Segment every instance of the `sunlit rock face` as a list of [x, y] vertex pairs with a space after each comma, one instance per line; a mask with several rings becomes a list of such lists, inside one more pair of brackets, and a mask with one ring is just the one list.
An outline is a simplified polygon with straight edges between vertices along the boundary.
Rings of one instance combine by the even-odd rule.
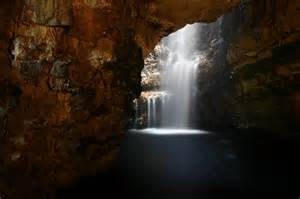
[[144, 67], [141, 73], [141, 79], [142, 77], [141, 83], [143, 91], [156, 90], [158, 90], [160, 86], [161, 82], [161, 68], [159, 65], [159, 56], [162, 52], [162, 47], [159, 43], [152, 52], [145, 58], [144, 63]]
[[[155, 100], [159, 101], [165, 93], [159, 91], [161, 84], [161, 77], [162, 73], [161, 68], [159, 65], [159, 56], [162, 50], [159, 43], [155, 48], [144, 60], [144, 67], [141, 72], [141, 83], [142, 91], [139, 97], [133, 100], [134, 110], [135, 113], [131, 122], [132, 123], [132, 127], [137, 128], [143, 128], [147, 127], [148, 123], [147, 118], [148, 117], [147, 112], [149, 99]], [[155, 107], [153, 107], [153, 112], [156, 112]]]
[[[152, 50], [160, 38], [190, 22], [201, 20], [212, 20], [237, 4], [237, 1], [194, 1], [186, 7], [177, 4], [172, 1], [169, 7], [175, 13], [185, 10], [178, 16], [165, 17], [170, 14], [167, 1], [146, 1], [92, 0], [33, 0], [19, 1], [1, 1], [0, 6], [0, 124], [0, 198], [43, 198], [50, 194], [56, 187], [70, 183], [81, 175], [92, 174], [108, 167], [115, 157], [129, 116], [132, 112], [131, 103], [134, 97], [138, 96], [141, 90], [140, 85], [141, 79], [140, 75], [143, 65], [143, 53]], [[199, 16], [199, 7], [211, 12], [204, 12]]]

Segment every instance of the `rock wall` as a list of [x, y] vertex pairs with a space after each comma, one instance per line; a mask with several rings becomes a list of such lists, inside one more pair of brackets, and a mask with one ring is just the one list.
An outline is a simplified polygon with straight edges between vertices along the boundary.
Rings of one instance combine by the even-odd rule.
[[[125, 24], [127, 15], [119, 16], [121, 5], [99, 8], [85, 2], [75, 1], [60, 1], [48, 0], [46, 1], [26, 1], [21, 10], [19, 15], [8, 24], [11, 28], [6, 39], [7, 45], [5, 51], [7, 59], [7, 64], [0, 66], [7, 69], [1, 73], [1, 128], [0, 132], [1, 140], [1, 146], [0, 193], [4, 192], [6, 197], [19, 198], [25, 195], [29, 198], [36, 197], [58, 186], [72, 182], [75, 178], [81, 175], [91, 174], [105, 168], [114, 158], [121, 140], [130, 101], [139, 91], [140, 70], [142, 66], [142, 51], [136, 44]], [[98, 20], [106, 16], [102, 23], [97, 24]], [[109, 31], [110, 26], [117, 27]]]
[[245, 16], [242, 22], [246, 22], [241, 25], [240, 32], [237, 37], [233, 40], [233, 44], [229, 46], [228, 59], [228, 63], [232, 67], [234, 90], [238, 96], [235, 99], [237, 106], [234, 107], [234, 111], [238, 114], [234, 117], [240, 127], [256, 127], [285, 133], [289, 131], [297, 131], [299, 128], [298, 120], [299, 111], [298, 107], [299, 101], [297, 97], [299, 90], [299, 60], [300, 23], [296, 20], [300, 15], [299, 8], [300, 4], [296, 2], [286, 1], [264, 1], [245, 4], [244, 9]]
[[[275, 1], [263, 0], [265, 1], [255, 1], [244, 1], [242, 5], [230, 13], [225, 15], [222, 19], [221, 42], [224, 44], [214, 50], [215, 51], [222, 49], [223, 53], [219, 54], [224, 62], [214, 65], [206, 72], [200, 74], [200, 80], [199, 85], [201, 93], [198, 101], [200, 109], [199, 118], [199, 123], [202, 127], [209, 128], [218, 128], [263, 129], [267, 131], [285, 133], [299, 131], [299, 82], [299, 52], [300, 26], [299, 21], [294, 20], [300, 16], [299, 8], [299, 4], [295, 2], [279, 0]], [[211, 59], [216, 59], [217, 55], [213, 55]]]
[[152, 49], [161, 37], [188, 23], [200, 20], [211, 21], [240, 2], [238, 0], [224, 1], [217, 0], [178, 2], [167, 0], [59, 0], [13, 0], [0, 2], [0, 145], [0, 198], [41, 198], [48, 197], [56, 187], [69, 184], [81, 175], [92, 174], [103, 170], [113, 161], [129, 117], [132, 112], [131, 101], [140, 93], [140, 72], [143, 66], [143, 56]]
[[[215, 21], [218, 17], [224, 13], [240, 3], [240, 0], [228, 0], [224, 1], [220, 0], [201, 0], [185, 1], [163, 0], [143, 0], [147, 2], [140, 7], [139, 6], [138, 12], [132, 14], [138, 16], [135, 28], [136, 32], [135, 36], [136, 40], [143, 48], [144, 56], [147, 56], [152, 50], [162, 37], [167, 36], [169, 33], [174, 32], [189, 23], [193, 23], [198, 21], [205, 22], [211, 22]], [[134, 5], [136, 8], [137, 6], [135, 3]]]

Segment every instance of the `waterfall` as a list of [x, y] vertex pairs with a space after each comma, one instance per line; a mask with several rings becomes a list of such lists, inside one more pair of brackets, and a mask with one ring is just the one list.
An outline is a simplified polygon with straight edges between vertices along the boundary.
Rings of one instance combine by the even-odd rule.
[[[145, 103], [145, 115], [148, 129], [154, 128], [169, 129], [188, 129], [192, 127], [191, 118], [191, 113], [194, 106], [195, 108], [194, 100], [196, 84], [197, 70], [200, 62], [201, 54], [199, 47], [199, 36], [201, 27], [201, 24], [195, 24], [191, 25], [188, 25], [174, 33], [162, 39], [157, 49], [159, 49], [156, 55], [157, 59], [157, 62], [153, 62], [153, 55], [151, 55], [149, 60], [146, 61], [149, 67], [154, 66], [159, 70], [160, 78], [158, 78], [159, 86], [152, 90], [147, 90], [141, 94], [141, 98]], [[144, 72], [144, 82], [148, 82], [152, 80], [148, 75], [150, 70], [151, 74], [156, 75], [155, 69], [151, 68]], [[155, 75], [150, 77], [155, 78]], [[139, 106], [135, 105], [136, 109]]]
[[162, 54], [159, 59], [162, 70], [161, 83], [161, 87], [160, 89], [165, 91], [170, 94], [169, 100], [165, 100], [161, 107], [161, 115], [162, 113], [161, 124], [161, 128], [188, 128], [191, 126], [190, 119], [191, 108], [194, 106], [193, 101], [193, 91], [196, 84], [195, 74], [196, 74], [199, 63], [199, 52], [197, 52], [196, 40], [199, 27], [197, 24], [184, 26], [186, 27], [174, 33], [162, 40], [162, 45], [163, 47]]
[[161, 100], [159, 95], [161, 95], [161, 93], [156, 93], [147, 98], [147, 127], [150, 128], [156, 126], [157, 126], [158, 120], [159, 103]]
[[152, 122], [151, 118], [152, 119], [151, 115], [152, 117], [152, 109], [151, 104], [151, 100], [150, 96], [147, 100], [147, 124], [150, 129], [151, 125], [151, 120]]

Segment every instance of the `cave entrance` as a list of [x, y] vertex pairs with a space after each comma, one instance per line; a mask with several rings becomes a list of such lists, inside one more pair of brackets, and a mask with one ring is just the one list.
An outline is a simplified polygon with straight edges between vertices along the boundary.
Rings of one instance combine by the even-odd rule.
[[[220, 43], [221, 37], [220, 33], [221, 19], [211, 24], [200, 23], [190, 24], [164, 38], [157, 44], [155, 48], [144, 60], [144, 67], [141, 73], [141, 78], [142, 92], [140, 96], [133, 101], [135, 112], [134, 127], [137, 129], [155, 130], [160, 129], [159, 133], [164, 130], [170, 131], [170, 129], [182, 132], [182, 129], [189, 130], [197, 128], [197, 121], [196, 116], [199, 108], [197, 103], [197, 99], [201, 92], [200, 80], [202, 71], [207, 69], [216, 62], [212, 59], [215, 58], [214, 50]], [[193, 134], [198, 131], [192, 131]]]

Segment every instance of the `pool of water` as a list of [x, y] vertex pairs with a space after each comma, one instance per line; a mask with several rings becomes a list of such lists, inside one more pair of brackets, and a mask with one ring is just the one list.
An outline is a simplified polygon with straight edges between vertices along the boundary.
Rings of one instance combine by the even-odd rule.
[[131, 131], [122, 144], [118, 162], [112, 170], [103, 175], [83, 178], [78, 184], [58, 192], [58, 198], [100, 198], [109, 193], [111, 197], [150, 198], [178, 198], [182, 199], [197, 198], [205, 199], [210, 198], [267, 198], [298, 199], [300, 195], [300, 143], [300, 136], [296, 135], [286, 136], [255, 132], [229, 133], [194, 131], [185, 133], [183, 129], [174, 133], [166, 132], [153, 133], [154, 129], [145, 131]]
[[135, 129], [129, 130], [129, 134], [136, 134], [143, 135], [147, 134], [154, 135], [166, 135], [170, 136], [183, 135], [183, 136], [190, 135], [209, 134], [211, 134], [211, 132], [194, 129], [179, 129], [161, 128], [147, 128], [145, 129]]

